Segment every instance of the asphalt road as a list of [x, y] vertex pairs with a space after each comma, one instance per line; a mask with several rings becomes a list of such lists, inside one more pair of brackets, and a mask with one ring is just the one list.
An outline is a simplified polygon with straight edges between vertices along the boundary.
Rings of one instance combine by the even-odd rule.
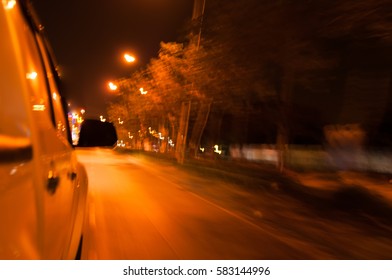
[[201, 172], [193, 172], [187, 168], [182, 168], [170, 162], [153, 160], [148, 157], [129, 154], [119, 154], [107, 149], [77, 149], [78, 159], [85, 164], [89, 177], [89, 191], [88, 212], [84, 237], [82, 259], [114, 260], [135, 259], [141, 260], [186, 259], [198, 260], [204, 259], [392, 259], [392, 247], [391, 228], [366, 214], [356, 219], [357, 214], [342, 208], [330, 210], [327, 205], [323, 205], [324, 200], [316, 201], [299, 192], [283, 191], [279, 179], [254, 180], [242, 181], [241, 185], [228, 179]]

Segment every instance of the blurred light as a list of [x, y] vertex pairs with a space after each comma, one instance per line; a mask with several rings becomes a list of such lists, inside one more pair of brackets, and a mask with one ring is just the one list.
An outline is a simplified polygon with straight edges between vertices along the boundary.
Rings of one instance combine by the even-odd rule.
[[214, 148], [214, 152], [218, 154], [221, 154], [222, 152], [222, 150], [219, 150], [219, 146], [217, 145], [215, 145]]
[[174, 147], [175, 144], [173, 143], [172, 139], [168, 138], [168, 142], [171, 147]]
[[123, 140], [118, 140], [117, 142], [117, 146], [120, 147], [125, 147], [125, 144]]
[[124, 59], [127, 61], [125, 62], [131, 63], [135, 61], [136, 60], [135, 57], [127, 53], [125, 54], [124, 55]]
[[108, 85], [110, 90], [114, 91], [117, 90], [118, 86], [113, 83], [114, 82], [109, 82]]
[[205, 148], [200, 147], [200, 151], [204, 153], [205, 149]]
[[13, 9], [15, 7], [16, 3], [16, 1], [14, 0], [3, 0], [3, 4], [6, 10], [7, 9]]
[[144, 95], [148, 93], [148, 91], [144, 91], [144, 89], [142, 88], [139, 89], [141, 93], [142, 94]]
[[87, 112], [83, 109], [81, 109], [80, 113], [81, 111], [81, 114], [85, 114], [83, 113]]
[[52, 95], [54, 100], [57, 100], [57, 93], [54, 92]]
[[26, 78], [32, 80], [36, 79], [38, 75], [37, 73], [33, 71], [33, 72], [28, 73], [26, 74]]
[[38, 105], [33, 105], [33, 111], [44, 111], [45, 109], [45, 105], [40, 105], [36, 104]]
[[10, 174], [11, 176], [16, 174], [18, 170], [17, 167], [15, 167], [11, 169]]

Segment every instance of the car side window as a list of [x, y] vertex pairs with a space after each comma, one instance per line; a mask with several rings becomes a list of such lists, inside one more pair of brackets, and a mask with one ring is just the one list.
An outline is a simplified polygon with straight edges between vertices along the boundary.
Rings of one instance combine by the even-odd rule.
[[48, 83], [50, 100], [52, 104], [52, 110], [53, 108], [55, 126], [57, 130], [57, 135], [64, 141], [68, 141], [70, 133], [69, 128], [66, 117], [63, 107], [63, 101], [59, 91], [57, 80], [58, 80], [58, 75], [55, 69], [45, 43], [43, 39], [39, 36], [36, 36], [39, 47], [41, 52], [45, 67], [46, 72], [46, 76]]
[[31, 31], [31, 27], [26, 22], [19, 13], [10, 14], [12, 15], [10, 16], [21, 17], [13, 21], [16, 23], [13, 29], [13, 38], [19, 42], [14, 42], [14, 46], [23, 46], [23, 54], [21, 49], [18, 57], [20, 68], [24, 73], [22, 73], [27, 81], [26, 85], [30, 98], [30, 104], [34, 120], [40, 130], [45, 130], [53, 126], [53, 115], [52, 106], [50, 102], [47, 87], [48, 87], [44, 68], [43, 68], [41, 55], [37, 47], [36, 39]]

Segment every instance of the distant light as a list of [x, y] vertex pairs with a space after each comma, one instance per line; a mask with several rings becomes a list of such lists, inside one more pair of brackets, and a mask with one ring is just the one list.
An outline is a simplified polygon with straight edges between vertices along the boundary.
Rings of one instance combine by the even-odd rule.
[[168, 138], [168, 142], [171, 147], [174, 147], [175, 144], [173, 143], [172, 139]]
[[218, 154], [221, 154], [222, 152], [222, 150], [219, 150], [219, 146], [217, 145], [215, 145], [214, 148], [214, 152]]
[[139, 89], [141, 93], [142, 94], [144, 95], [148, 93], [148, 91], [144, 91], [144, 89], [142, 88]]
[[16, 1], [14, 0], [6, 0], [4, 1], [3, 2], [3, 3], [6, 9], [13, 9], [15, 7], [16, 3]]
[[26, 74], [26, 78], [32, 80], [36, 79], [38, 75], [37, 73], [33, 71], [33, 72], [28, 73]]
[[136, 60], [135, 57], [127, 53], [125, 54], [124, 55], [124, 59], [127, 61], [125, 62], [131, 63], [135, 61]]
[[125, 144], [123, 140], [118, 140], [117, 142], [117, 146], [121, 147], [125, 147]]
[[80, 110], [81, 114], [85, 114], [83, 113], [87, 112], [83, 109]]
[[54, 100], [57, 100], [57, 93], [54, 92], [52, 95]]

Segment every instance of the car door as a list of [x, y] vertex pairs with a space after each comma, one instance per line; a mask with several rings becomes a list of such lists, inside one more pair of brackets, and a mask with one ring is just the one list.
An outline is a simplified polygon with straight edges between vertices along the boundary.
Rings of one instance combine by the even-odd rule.
[[[42, 57], [44, 64], [49, 92], [49, 101], [53, 110], [53, 116], [55, 127], [57, 140], [63, 144], [57, 152], [56, 160], [59, 167], [56, 172], [61, 176], [48, 183], [65, 185], [66, 191], [63, 191], [63, 197], [68, 198], [62, 202], [68, 207], [71, 205], [71, 211], [69, 219], [71, 224], [67, 228], [68, 234], [67, 241], [64, 245], [63, 258], [74, 258], [73, 252], [77, 249], [81, 236], [84, 217], [84, 213], [87, 194], [87, 175], [83, 166], [77, 160], [71, 144], [72, 140], [68, 119], [68, 115], [65, 109], [65, 101], [60, 93], [59, 83], [59, 79], [51, 53], [47, 42], [44, 37], [36, 33], [36, 38]], [[66, 192], [73, 191], [72, 199]], [[62, 168], [62, 172], [58, 171]], [[66, 184], [63, 183], [66, 179]], [[72, 202], [70, 205], [70, 198]]]
[[[12, 6], [8, 5], [3, 1], [5, 17], [7, 21], [9, 39], [12, 44], [12, 54], [15, 60], [9, 64], [15, 63], [21, 84], [21, 90], [27, 100], [26, 124], [27, 133], [32, 149], [32, 158], [29, 162], [31, 170], [29, 175], [33, 184], [34, 192], [29, 184], [31, 193], [30, 197], [35, 205], [30, 202], [28, 208], [34, 216], [27, 219], [20, 219], [30, 225], [36, 223], [36, 226], [31, 225], [34, 234], [28, 238], [32, 240], [24, 246], [20, 245], [21, 251], [30, 246], [36, 248], [26, 257], [52, 259], [59, 259], [65, 257], [73, 226], [73, 198], [75, 190], [75, 177], [76, 161], [73, 150], [61, 128], [57, 129], [60, 118], [57, 116], [54, 99], [60, 98], [59, 92], [51, 92], [50, 83], [48, 77], [49, 73], [44, 64], [45, 55], [40, 47], [38, 32], [23, 14], [18, 6], [19, 2]], [[15, 187], [14, 195], [12, 199], [25, 201], [26, 193]], [[20, 178], [14, 177], [7, 180], [7, 186], [11, 188], [20, 184]], [[11, 211], [10, 217], [18, 218]], [[17, 210], [18, 204], [13, 206]]]
[[29, 101], [26, 97], [26, 72], [20, 70], [20, 49], [14, 46], [16, 41], [13, 21], [14, 11], [3, 1], [0, 5], [0, 36], [1, 40], [0, 47], [0, 223], [1, 227], [0, 234], [0, 259], [35, 259], [40, 257], [39, 227], [37, 203], [37, 196], [34, 179], [35, 167], [33, 157], [33, 143], [31, 133], [30, 115], [29, 110], [30, 106]]

